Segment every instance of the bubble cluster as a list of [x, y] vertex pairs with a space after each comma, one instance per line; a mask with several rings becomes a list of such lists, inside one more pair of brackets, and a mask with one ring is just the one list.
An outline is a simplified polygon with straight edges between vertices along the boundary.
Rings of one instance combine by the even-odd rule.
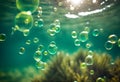
[[88, 53], [88, 55], [93, 56], [93, 51], [89, 50]]
[[0, 42], [2, 42], [6, 40], [6, 34], [2, 33], [0, 35]]
[[86, 69], [87, 67], [86, 63], [84, 62], [83, 61], [80, 65], [81, 70], [82, 69]]
[[[111, 50], [113, 48], [113, 45], [115, 45], [117, 42], [119, 43], [118, 41], [120, 41], [118, 40], [118, 36], [114, 34], [112, 34], [108, 36], [108, 40], [105, 43], [104, 46], [106, 50]], [[119, 44], [118, 44], [119, 45]], [[118, 47], [119, 47], [119, 46]]]
[[42, 53], [44, 50], [44, 46], [41, 44], [39, 45], [37, 50], [41, 51]]
[[90, 75], [94, 75], [94, 70], [90, 70]]
[[104, 32], [103, 28], [101, 28], [99, 29], [100, 33], [104, 33]]
[[34, 37], [33, 40], [34, 43], [38, 43], [39, 41], [40, 40], [36, 37]]
[[108, 42], [105, 42], [104, 46], [106, 50], [111, 50], [113, 47], [113, 43], [112, 45], [111, 41], [106, 41]]
[[55, 30], [56, 26], [53, 22], [52, 25], [51, 23], [49, 27], [51, 30]]
[[55, 41], [51, 41], [50, 44], [52, 45], [56, 45], [56, 42]]
[[80, 40], [79, 39], [75, 39], [74, 43], [76, 47], [77, 46], [80, 46]]
[[104, 78], [98, 77], [96, 80], [96, 82], [106, 82]]
[[17, 27], [19, 31], [24, 32], [26, 32], [27, 30], [27, 32], [32, 28], [33, 24], [33, 18], [30, 12], [23, 12], [25, 11], [18, 13], [15, 18], [15, 27]]
[[[44, 21], [46, 21], [42, 19], [42, 13], [43, 15], [42, 7], [39, 6], [39, 0], [16, 0], [16, 5], [17, 7], [21, 12], [16, 15], [15, 18], [15, 26], [16, 27], [12, 28], [13, 33], [17, 30], [21, 32], [22, 32], [25, 37], [29, 35], [30, 31], [34, 24], [34, 27], [36, 27], [40, 28], [44, 26]], [[42, 45], [43, 44], [38, 45], [37, 49], [34, 53], [33, 57], [36, 62], [36, 67], [42, 69], [45, 67], [45, 63], [47, 59], [48, 58], [55, 55], [58, 51], [58, 48], [55, 41], [51, 41], [47, 46], [47, 50], [46, 47]], [[92, 41], [90, 43], [89, 38], [90, 40], [89, 36], [91, 29], [90, 30], [89, 25], [91, 25], [89, 21], [87, 21], [84, 26], [83, 30], [78, 34], [75, 30], [71, 32], [71, 36], [74, 40], [74, 44], [75, 46], [79, 46], [83, 45], [88, 49], [89, 49], [93, 46]], [[54, 36], [61, 31], [61, 26], [60, 21], [59, 19], [55, 19], [52, 23], [50, 23], [48, 27], [47, 32], [50, 36]], [[109, 41], [105, 42], [104, 47], [107, 49], [105, 50], [110, 50], [112, 49], [114, 44], [118, 42], [118, 47], [120, 47], [120, 38], [118, 41], [118, 37], [114, 34], [110, 34], [112, 35], [109, 35], [108, 40]], [[94, 62], [93, 57], [93, 52], [90, 50], [89, 50], [86, 57], [84, 62], [80, 63], [80, 68], [85, 69], [87, 66], [92, 65], [93, 65]], [[93, 37], [96, 37], [100, 35], [100, 31], [101, 32], [104, 30], [102, 29], [93, 29], [92, 34]], [[6, 35], [4, 34], [0, 34], [0, 40], [1, 42], [6, 40]], [[24, 47], [20, 47], [19, 54], [23, 54], [25, 53], [25, 49]], [[39, 39], [38, 37], [34, 37], [32, 41], [34, 42], [32, 43], [39, 43]], [[58, 11], [57, 7], [51, 7], [53, 10], [52, 15], [53, 15]], [[72, 10], [72, 12], [77, 8], [72, 5], [69, 6], [70, 10], [70, 14]], [[104, 82], [103, 78], [100, 77], [96, 79], [96, 82]], [[58, 6], [64, 6], [64, 2], [60, 1], [62, 2], [58, 2]], [[26, 43], [26, 45], [30, 45], [31, 44], [31, 40], [27, 40]], [[90, 75], [94, 75], [94, 70], [90, 70]], [[92, 0], [93, 3], [96, 3], [96, 0]], [[87, 10], [91, 10], [90, 8]], [[80, 2], [81, 4], [83, 3], [81, 2]], [[105, 3], [100, 3], [103, 4]], [[33, 13], [33, 17], [32, 15]], [[47, 26], [46, 24], [45, 26]], [[34, 19], [36, 20], [33, 20]]]
[[92, 47], [92, 43], [91, 42], [87, 42], [89, 43], [86, 43], [86, 48], [88, 48], [88, 49]]
[[48, 51], [45, 50], [43, 53], [44, 56], [47, 56], [48, 55]]
[[76, 31], [72, 31], [71, 34], [72, 38], [77, 38], [77, 32]]
[[38, 7], [37, 11], [38, 13], [37, 12], [37, 16], [39, 19], [42, 15], [42, 7]]
[[39, 0], [16, 0], [16, 4], [17, 8], [21, 11], [29, 11], [33, 13], [34, 12], [35, 12], [38, 7], [39, 3]]
[[120, 47], [120, 39], [118, 39], [118, 47]]
[[43, 19], [40, 18], [40, 19], [35, 20], [34, 25], [35, 27], [39, 27], [39, 28], [43, 27], [43, 23], [44, 23]]
[[36, 67], [39, 69], [44, 69], [46, 65], [46, 63], [41, 61], [37, 62], [36, 63]]
[[37, 50], [36, 52], [35, 50], [34, 57], [33, 55], [34, 60], [38, 62], [42, 59], [42, 55], [41, 51]]
[[79, 36], [79, 40], [82, 42], [86, 42], [88, 39], [88, 32], [87, 31], [83, 31], [81, 32], [80, 32]]
[[29, 34], [29, 30], [24, 30], [23, 33], [24, 36], [28, 36]]
[[54, 19], [54, 24], [56, 25], [60, 25], [60, 20], [56, 19], [55, 21]]
[[55, 42], [53, 41], [49, 43], [51, 44], [48, 45], [48, 52], [53, 55], [54, 54], [56, 54], [58, 49], [58, 47], [57, 47]]
[[86, 56], [85, 61], [86, 65], [93, 65], [94, 61], [93, 63], [93, 57], [91, 55], [87, 55], [89, 56]]
[[90, 32], [90, 28], [89, 27], [85, 27], [84, 30], [85, 31]]
[[28, 45], [32, 44], [31, 43], [31, 40], [27, 40], [26, 43]]
[[12, 26], [12, 30], [11, 35], [12, 35], [19, 29], [18, 26], [14, 26], [13, 28]]
[[110, 34], [112, 35], [109, 35], [108, 40], [113, 44], [114, 44], [118, 41], [118, 37], [114, 34]]
[[19, 52], [20, 56], [21, 55], [25, 53], [25, 48], [24, 47], [20, 47]]
[[60, 22], [57, 18], [54, 22], [55, 23], [50, 24], [49, 29], [47, 31], [50, 36], [54, 36], [55, 34], [60, 32], [61, 31]]
[[49, 29], [47, 31], [50, 36], [54, 36], [56, 34], [55, 30]]
[[95, 37], [99, 36], [99, 32], [100, 34], [99, 29], [94, 29], [92, 33], [93, 36]]
[[56, 26], [55, 30], [57, 34], [58, 33], [62, 30], [61, 29], [60, 25], [56, 25]]
[[54, 12], [57, 12], [57, 8], [55, 6], [54, 8]]

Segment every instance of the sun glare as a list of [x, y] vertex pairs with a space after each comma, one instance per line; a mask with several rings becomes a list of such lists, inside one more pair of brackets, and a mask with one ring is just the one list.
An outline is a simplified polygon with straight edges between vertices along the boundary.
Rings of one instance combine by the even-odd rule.
[[82, 0], [70, 0], [71, 4], [75, 5], [75, 6], [80, 4]]

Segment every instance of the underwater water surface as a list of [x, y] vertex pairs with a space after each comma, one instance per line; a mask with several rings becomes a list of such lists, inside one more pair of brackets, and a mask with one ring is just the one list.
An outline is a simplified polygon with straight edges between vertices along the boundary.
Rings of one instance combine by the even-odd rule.
[[[101, 56], [101, 53], [106, 53], [110, 55], [112, 57], [113, 61], [118, 58], [120, 57], [120, 1], [118, 0], [29, 0], [1, 0], [0, 3], [0, 74], [1, 72], [0, 81], [3, 82], [10, 82], [14, 81], [15, 82], [14, 80], [10, 81], [4, 79], [9, 79], [11, 78], [6, 76], [11, 74], [12, 78], [15, 73], [19, 76], [17, 77], [22, 76], [22, 73], [29, 73], [29, 75], [26, 79], [32, 80], [28, 78], [30, 77], [37, 76], [37, 71], [40, 69], [44, 69], [45, 65], [50, 61], [58, 54], [62, 52], [71, 56], [72, 55], [77, 52], [81, 49], [97, 53]], [[88, 65], [92, 65], [93, 61], [91, 60], [92, 56], [87, 55], [89, 56], [86, 56], [85, 61]], [[19, 81], [22, 82], [28, 82], [30, 81], [22, 80], [24, 81]], [[92, 75], [94, 71], [91, 70]], [[98, 77], [98, 81], [95, 82], [100, 82]], [[101, 82], [108, 82], [106, 81], [100, 81]]]

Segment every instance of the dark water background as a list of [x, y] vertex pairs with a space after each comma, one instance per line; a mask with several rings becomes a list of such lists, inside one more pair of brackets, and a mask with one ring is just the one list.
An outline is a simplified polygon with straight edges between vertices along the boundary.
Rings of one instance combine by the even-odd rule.
[[[97, 52], [106, 52], [110, 54], [113, 58], [119, 57], [120, 52], [120, 48], [116, 45], [114, 45], [112, 50], [108, 51], [104, 48], [104, 44], [107, 40], [107, 37], [111, 34], [116, 34], [120, 39], [120, 1], [114, 2], [114, 5], [110, 8], [109, 8], [104, 11], [99, 13], [73, 19], [67, 18], [63, 15], [68, 12], [66, 11], [67, 12], [62, 11], [63, 8], [60, 8], [62, 10], [57, 13], [51, 13], [53, 12], [52, 7], [53, 9], [54, 4], [48, 4], [40, 3], [40, 6], [43, 7], [43, 15], [42, 17], [44, 21], [44, 27], [40, 29], [34, 28], [31, 29], [29, 36], [25, 37], [23, 35], [21, 32], [15, 32], [14, 35], [11, 35], [11, 29], [14, 25], [14, 20], [15, 16], [19, 11], [18, 9], [17, 11], [16, 5], [14, 0], [0, 0], [0, 33], [5, 33], [6, 35], [6, 41], [2, 42], [0, 42], [0, 68], [4, 68], [2, 69], [13, 67], [22, 67], [30, 65], [34, 65], [35, 62], [33, 58], [33, 55], [36, 49], [39, 44], [43, 44], [46, 48], [46, 51], [48, 45], [51, 41], [55, 41], [58, 47], [59, 52], [60, 51], [64, 51], [71, 54], [75, 52], [80, 48], [85, 48], [85, 44], [84, 43], [79, 47], [74, 46], [74, 43], [72, 37], [71, 39], [71, 34], [72, 30], [74, 30], [78, 32], [80, 32], [85, 28], [83, 27], [88, 26], [91, 30], [89, 36], [89, 40], [95, 45], [90, 49]], [[50, 37], [46, 32], [48, 27], [50, 23], [52, 23], [55, 19], [59, 19], [61, 23], [61, 32], [55, 35], [57, 36], [54, 37]], [[96, 28], [102, 28], [104, 32], [97, 37], [93, 37], [91, 31]], [[18, 53], [21, 46], [25, 47], [26, 50], [24, 55], [19, 55]], [[38, 37], [40, 41], [40, 42], [36, 44], [32, 42], [34, 37]], [[26, 45], [25, 42], [29, 39], [32, 41], [30, 45]], [[44, 0], [41, 0], [41, 2], [44, 2]], [[89, 24], [86, 24], [86, 22], [89, 22]]]

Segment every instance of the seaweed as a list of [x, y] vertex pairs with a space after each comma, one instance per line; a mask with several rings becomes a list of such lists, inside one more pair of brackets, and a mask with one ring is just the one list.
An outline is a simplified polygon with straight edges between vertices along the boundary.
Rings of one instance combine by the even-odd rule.
[[[105, 53], [93, 53], [93, 61], [94, 61], [93, 65], [89, 65], [89, 66], [85, 64], [85, 59], [88, 54], [88, 51], [86, 50], [81, 50], [81, 48], [78, 52], [71, 55], [67, 54], [63, 52], [60, 52], [55, 56], [51, 58], [51, 61], [49, 61], [45, 68], [37, 78], [34, 78], [32, 82], [120, 82], [120, 58], [116, 59], [113, 64], [111, 61], [113, 60], [109, 54]], [[93, 73], [93, 74], [90, 73], [91, 69]], [[81, 67], [81, 65], [82, 64], [85, 66]]]

